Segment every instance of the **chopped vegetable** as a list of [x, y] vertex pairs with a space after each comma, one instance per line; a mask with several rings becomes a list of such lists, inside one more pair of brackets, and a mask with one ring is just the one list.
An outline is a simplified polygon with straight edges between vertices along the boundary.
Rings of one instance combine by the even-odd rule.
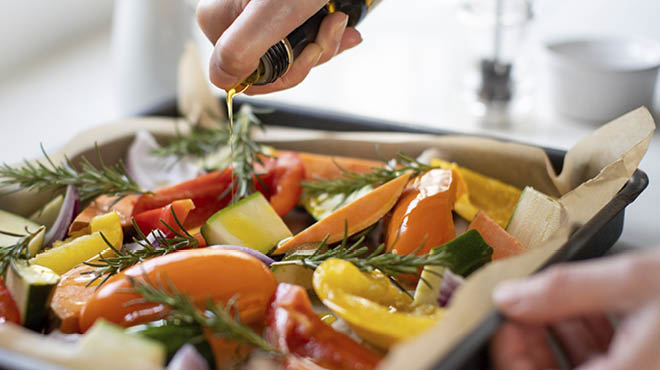
[[310, 361], [323, 368], [332, 369], [375, 369], [382, 358], [378, 353], [363, 346], [347, 335], [336, 331], [330, 326], [324, 323], [314, 311], [305, 290], [299, 286], [280, 283], [266, 315], [267, 328], [266, 337], [270, 343], [288, 356], [294, 356]]
[[45, 238], [45, 243], [46, 247], [51, 246], [53, 242], [63, 240], [66, 236], [69, 228], [74, 219], [77, 214], [80, 201], [80, 194], [74, 186], [71, 185], [67, 186], [66, 191], [62, 205], [59, 210], [59, 212], [52, 226], [47, 232]]
[[50, 269], [42, 266], [33, 264], [29, 265], [24, 259], [19, 261], [12, 261], [6, 277], [7, 288], [17, 305], [20, 315], [20, 321], [22, 325], [34, 330], [40, 330], [47, 313], [53, 290], [61, 277]]
[[[324, 219], [314, 224], [292, 238], [280, 244], [273, 254], [280, 254], [306, 243], [320, 242], [325, 239], [328, 244], [341, 240], [345, 234], [352, 235], [369, 227], [382, 218], [396, 203], [411, 175], [407, 173], [380, 186], [371, 192], [337, 210]], [[348, 231], [344, 230], [348, 224]]]
[[266, 255], [257, 251], [254, 249], [248, 247], [232, 245], [213, 245], [208, 248], [217, 249], [222, 249], [235, 250], [243, 252], [248, 254], [258, 259], [262, 262], [268, 267], [270, 267], [274, 260]]
[[448, 269], [457, 274], [464, 277], [491, 260], [493, 250], [484, 240], [477, 230], [470, 230], [447, 243], [431, 250], [430, 254], [437, 257], [444, 256], [445, 265], [441, 266], [435, 266], [431, 265], [424, 267], [420, 280], [418, 281], [414, 299], [416, 303], [423, 304], [434, 304], [440, 298], [440, 286], [444, 280], [443, 276], [445, 271]]
[[0, 279], [0, 324], [7, 322], [18, 324], [20, 323], [20, 315], [16, 304], [9, 291], [5, 285], [1, 277]]
[[48, 230], [52, 227], [59, 213], [61, 208], [64, 201], [64, 194], [60, 194], [54, 198], [47, 203], [43, 207], [32, 214], [29, 219], [37, 224], [46, 226]]
[[153, 258], [125, 270], [109, 279], [104, 285], [99, 288], [83, 307], [80, 318], [80, 328], [84, 333], [99, 317], [124, 326], [131, 326], [159, 319], [166, 310], [163, 306], [151, 303], [127, 304], [141, 296], [131, 291], [131, 285], [128, 278], [140, 279], [145, 278], [153, 282], [168, 281], [181, 292], [186, 294], [197, 304], [204, 304], [210, 297], [214, 302], [226, 304], [233, 296], [239, 296], [236, 303], [241, 315], [241, 321], [247, 325], [263, 319], [267, 304], [275, 289], [276, 282], [270, 270], [258, 259], [239, 251], [204, 248], [185, 250], [159, 257]]
[[428, 253], [433, 247], [438, 246], [451, 240], [456, 236], [453, 220], [452, 209], [456, 199], [456, 180], [451, 170], [433, 169], [412, 179], [402, 194], [399, 200], [393, 209], [387, 228], [386, 241], [387, 250], [397, 254], [409, 254], [414, 253], [421, 255]]
[[90, 224], [92, 234], [79, 237], [53, 248], [39, 254], [30, 260], [30, 263], [38, 264], [50, 268], [56, 273], [61, 275], [77, 265], [86, 261], [104, 251], [108, 247], [104, 238], [117, 249], [121, 248], [123, 240], [123, 232], [120, 223], [120, 217], [116, 212], [112, 212], [105, 215], [95, 217]]
[[463, 203], [456, 205], [456, 211], [465, 210], [465, 212], [459, 212], [460, 215], [470, 221], [476, 216], [477, 210], [482, 210], [498, 224], [502, 227], [506, 227], [513, 213], [515, 207], [521, 194], [521, 190], [496, 179], [485, 176], [473, 171], [445, 161], [435, 159], [430, 162], [434, 166], [440, 166], [443, 168], [457, 168], [460, 175], [467, 185], [468, 198], [462, 200]]
[[511, 257], [525, 252], [527, 249], [523, 246], [512, 236], [485, 214], [481, 210], [467, 228], [470, 230], [474, 229], [477, 230], [489, 246], [493, 247], [493, 254], [492, 259], [494, 260]]
[[94, 293], [99, 282], [91, 282], [94, 276], [86, 273], [93, 271], [94, 267], [85, 265], [79, 265], [62, 275], [59, 282], [55, 288], [54, 293], [50, 304], [50, 308], [56, 326], [62, 333], [80, 333], [79, 322], [80, 313], [84, 305]]
[[528, 249], [532, 249], [538, 246], [543, 242], [551, 237], [554, 232], [559, 228], [562, 210], [562, 206], [559, 202], [536, 190], [530, 187], [526, 187], [523, 191], [506, 231]]
[[219, 211], [209, 218], [205, 225], [201, 228], [201, 232], [208, 245], [219, 244], [232, 244], [245, 246], [266, 254], [280, 241], [292, 235], [287, 226], [262, 194], [257, 192]]
[[413, 337], [430, 328], [443, 316], [443, 311], [433, 306], [414, 307], [411, 298], [394, 286], [387, 277], [376, 271], [369, 273], [365, 273], [349, 262], [337, 259], [329, 259], [319, 266], [314, 273], [313, 283], [315, 292], [325, 305], [337, 315], [344, 319], [359, 336], [374, 345], [386, 349], [397, 343]]
[[[26, 232], [32, 233], [36, 231], [41, 225], [35, 222], [5, 211], [0, 210], [0, 247], [6, 247], [15, 244]], [[5, 233], [16, 234], [14, 235], [10, 235]]]
[[141, 231], [146, 234], [150, 233], [155, 230], [160, 230], [166, 236], [172, 236], [173, 232], [170, 227], [179, 234], [183, 233], [182, 229], [175, 220], [174, 215], [183, 225], [191, 212], [195, 209], [195, 205], [191, 199], [175, 200], [169, 205], [137, 214], [134, 216], [135, 222]]

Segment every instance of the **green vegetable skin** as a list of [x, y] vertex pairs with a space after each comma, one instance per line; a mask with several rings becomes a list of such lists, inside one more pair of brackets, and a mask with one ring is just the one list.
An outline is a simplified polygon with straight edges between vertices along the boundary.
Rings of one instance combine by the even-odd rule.
[[275, 211], [261, 193], [257, 192], [219, 211], [209, 218], [201, 230], [202, 234], [208, 245], [227, 244], [245, 246], [256, 250], [264, 254], [268, 252], [281, 240], [293, 235], [284, 222]]
[[55, 287], [59, 281], [60, 277], [49, 268], [34, 264], [29, 265], [24, 261], [12, 261], [7, 272], [6, 285], [15, 301], [19, 310], [21, 322], [25, 327], [35, 330], [41, 329], [44, 320], [48, 311], [49, 304]]
[[211, 369], [215, 366], [215, 362], [212, 350], [208, 342], [205, 338], [202, 330], [200, 326], [195, 324], [175, 323], [165, 320], [159, 320], [147, 324], [139, 325], [127, 328], [125, 332], [129, 334], [141, 336], [161, 343], [165, 348], [167, 355], [167, 362], [169, 362], [179, 349], [185, 344], [190, 343], [194, 345], [197, 350], [207, 361]]
[[[29, 232], [34, 232], [42, 226], [32, 221], [14, 214], [1, 210], [0, 211], [0, 231], [3, 231], [22, 235], [26, 235], [26, 227]], [[0, 246], [9, 246], [15, 243], [20, 238], [0, 233]]]
[[414, 299], [416, 303], [424, 303], [437, 304], [437, 300], [439, 293], [439, 289], [443, 279], [442, 275], [444, 268], [448, 268], [453, 272], [465, 277], [483, 265], [491, 261], [493, 250], [484, 240], [477, 230], [469, 230], [441, 246], [432, 249], [430, 254], [440, 254], [444, 255], [447, 262], [446, 266], [426, 266], [423, 271], [420, 279], [416, 288]]

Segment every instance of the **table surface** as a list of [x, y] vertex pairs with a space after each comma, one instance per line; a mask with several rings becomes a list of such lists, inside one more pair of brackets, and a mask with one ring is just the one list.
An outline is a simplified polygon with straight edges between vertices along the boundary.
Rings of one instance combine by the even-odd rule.
[[[362, 45], [315, 69], [305, 81], [294, 89], [261, 97], [276, 101], [321, 108], [419, 125], [473, 133], [483, 133], [566, 150], [595, 128], [593, 124], [575, 121], [554, 113], [547, 91], [547, 76], [541, 44], [546, 37], [558, 35], [548, 31], [557, 18], [562, 16], [561, 9], [539, 11], [540, 16], [522, 45], [518, 66], [529, 106], [515, 115], [513, 123], [507, 127], [495, 127], [485, 124], [471, 114], [465, 94], [464, 78], [471, 65], [470, 50], [461, 32], [467, 27], [457, 20], [453, 8], [444, 2], [421, 2], [407, 9], [396, 2], [383, 2], [360, 27], [364, 40]], [[38, 156], [40, 142], [49, 151], [55, 151], [69, 140], [75, 133], [126, 116], [118, 104], [116, 75], [113, 70], [111, 30], [103, 28], [82, 36], [70, 45], [53, 51], [33, 63], [27, 63], [11, 74], [0, 79], [0, 127], [4, 133], [0, 138], [0, 160], [9, 163]], [[655, 182], [660, 179], [660, 143], [656, 137], [640, 166], [649, 175], [650, 187], [627, 209], [624, 233], [615, 247], [617, 251], [656, 246], [660, 238], [654, 214], [660, 201], [660, 192]], [[646, 27], [636, 23], [627, 29], [638, 35], [660, 38], [657, 25]], [[601, 32], [597, 22], [590, 30], [578, 30], [573, 33]], [[566, 24], [575, 23], [569, 18], [563, 20]], [[202, 54], [206, 55], [210, 49], [204, 47]], [[609, 27], [617, 26], [617, 22], [610, 22]], [[621, 10], [608, 8], [611, 13]]]

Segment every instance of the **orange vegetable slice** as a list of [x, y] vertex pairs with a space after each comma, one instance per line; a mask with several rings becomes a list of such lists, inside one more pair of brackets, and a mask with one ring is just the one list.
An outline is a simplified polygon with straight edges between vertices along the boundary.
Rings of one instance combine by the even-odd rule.
[[329, 179], [340, 178], [345, 171], [356, 173], [362, 173], [371, 172], [373, 168], [380, 168], [385, 166], [385, 162], [347, 157], [335, 156], [298, 152], [299, 157], [302, 160], [305, 171], [305, 180], [312, 181], [320, 179]]
[[481, 235], [488, 245], [490, 245], [493, 249], [492, 259], [495, 260], [515, 256], [528, 250], [512, 236], [501, 227], [484, 212], [479, 211], [469, 226], [468, 230], [476, 229]]
[[64, 333], [80, 333], [79, 322], [80, 313], [84, 305], [94, 293], [97, 285], [103, 279], [97, 280], [94, 284], [87, 286], [88, 282], [93, 279], [95, 275], [82, 273], [91, 271], [95, 268], [87, 265], [80, 265], [65, 273], [62, 277], [54, 292], [50, 305], [54, 316], [60, 323], [59, 330]]
[[339, 241], [344, 237], [346, 225], [348, 226], [348, 235], [352, 235], [372, 225], [382, 218], [397, 202], [411, 175], [407, 173], [388, 182], [334, 212], [322, 220], [312, 225], [280, 245], [272, 254], [282, 254], [303, 244], [319, 242], [328, 237], [327, 243], [333, 243]]

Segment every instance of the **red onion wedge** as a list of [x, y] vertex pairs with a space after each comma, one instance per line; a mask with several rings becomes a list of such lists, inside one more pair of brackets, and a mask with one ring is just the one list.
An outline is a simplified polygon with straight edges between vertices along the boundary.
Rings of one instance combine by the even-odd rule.
[[154, 137], [148, 131], [142, 130], [137, 132], [134, 140], [128, 150], [127, 159], [127, 170], [130, 176], [144, 189], [153, 190], [157, 188], [186, 181], [196, 177], [202, 172], [192, 159], [184, 158], [179, 158], [173, 155], [164, 157], [160, 157], [152, 154], [153, 150], [160, 148]]
[[77, 189], [73, 185], [67, 186], [65, 196], [61, 207], [57, 217], [52, 227], [47, 232], [45, 238], [45, 247], [51, 246], [53, 242], [62, 240], [66, 237], [68, 229], [77, 214], [80, 203], [80, 195]]
[[464, 282], [464, 278], [459, 275], [453, 273], [448, 267], [443, 270], [443, 277], [438, 298], [438, 304], [442, 307], [446, 307], [449, 303], [455, 290]]
[[246, 247], [242, 246], [230, 245], [212, 245], [214, 246], [209, 246], [209, 248], [237, 250], [243, 252], [252, 256], [258, 259], [263, 262], [266, 266], [270, 267], [271, 264], [274, 263], [274, 260], [267, 256], [253, 249]]
[[191, 343], [186, 344], [177, 351], [168, 365], [167, 370], [210, 370], [207, 362]]

